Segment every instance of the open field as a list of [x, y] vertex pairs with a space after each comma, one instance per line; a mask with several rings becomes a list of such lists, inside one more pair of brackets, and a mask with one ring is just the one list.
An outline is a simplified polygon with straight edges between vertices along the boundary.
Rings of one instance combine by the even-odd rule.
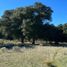
[[26, 48], [22, 47], [24, 48], [14, 47], [13, 48], [9, 50], [4, 47], [0, 49], [0, 67], [67, 67], [67, 48], [63, 47], [47, 47], [37, 46], [33, 48]]

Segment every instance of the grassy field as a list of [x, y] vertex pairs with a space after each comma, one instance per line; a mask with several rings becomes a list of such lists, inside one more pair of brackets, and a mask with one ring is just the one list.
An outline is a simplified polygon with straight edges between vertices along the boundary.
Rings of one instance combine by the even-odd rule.
[[49, 47], [45, 46], [47, 47], [39, 46], [35, 46], [37, 47], [30, 48], [26, 48], [22, 47], [24, 48], [14, 47], [13, 48], [9, 50], [4, 47], [0, 49], [0, 67], [67, 67], [67, 48], [63, 47]]

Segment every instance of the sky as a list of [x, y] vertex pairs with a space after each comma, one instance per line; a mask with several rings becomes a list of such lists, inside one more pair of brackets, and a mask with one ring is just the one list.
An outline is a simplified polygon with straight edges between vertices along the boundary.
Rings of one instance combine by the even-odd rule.
[[9, 10], [14, 9], [18, 7], [22, 7], [30, 5], [32, 5], [36, 2], [40, 2], [50, 7], [51, 7], [51, 8], [53, 11], [52, 17], [52, 21], [51, 24], [57, 25], [67, 23], [67, 0], [0, 0], [0, 16], [2, 16], [5, 10]]

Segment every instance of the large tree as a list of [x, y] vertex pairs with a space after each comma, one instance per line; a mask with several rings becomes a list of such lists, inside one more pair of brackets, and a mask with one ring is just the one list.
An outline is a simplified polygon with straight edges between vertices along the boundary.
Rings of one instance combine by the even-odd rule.
[[9, 10], [5, 11], [4, 15], [2, 17], [2, 23], [3, 21], [2, 25], [5, 27], [5, 31], [4, 31], [6, 35], [6, 36], [14, 38], [18, 38], [21, 39], [22, 42], [24, 42], [24, 38], [28, 38], [28, 39], [32, 40], [32, 44], [34, 44], [36, 39], [38, 39], [40, 35], [41, 31], [41, 28], [44, 22], [51, 21], [51, 17], [53, 10], [52, 12], [51, 8], [45, 5], [44, 5], [41, 3], [36, 2], [35, 4], [27, 7], [21, 7], [14, 10]]
[[30, 37], [32, 40], [32, 44], [34, 44], [36, 39], [40, 38], [39, 37], [39, 34], [41, 37], [40, 32], [41, 34], [42, 28], [40, 27], [42, 27], [44, 22], [51, 21], [51, 18], [52, 12], [51, 8], [46, 6], [47, 5], [43, 5], [42, 3], [35, 3], [34, 5], [30, 7], [31, 6], [27, 7], [27, 13], [29, 10], [30, 14], [28, 12], [29, 16], [32, 16], [30, 18], [30, 22], [29, 20], [26, 24], [25, 22], [26, 28], [25, 29], [26, 31], [25, 32], [29, 39]]

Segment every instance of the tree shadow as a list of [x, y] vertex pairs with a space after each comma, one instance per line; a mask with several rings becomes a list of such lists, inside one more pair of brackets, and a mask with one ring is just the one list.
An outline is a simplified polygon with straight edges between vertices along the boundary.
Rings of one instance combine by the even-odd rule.
[[21, 48], [25, 47], [26, 48], [35, 48], [35, 46], [31, 44], [17, 44], [19, 45], [12, 44], [8, 43], [10, 44], [0, 44], [0, 48], [3, 48], [4, 47], [8, 49], [11, 49], [16, 46]]
[[28, 48], [35, 48], [35, 45], [31, 44], [19, 44], [18, 47], [23, 48], [23, 47]]

